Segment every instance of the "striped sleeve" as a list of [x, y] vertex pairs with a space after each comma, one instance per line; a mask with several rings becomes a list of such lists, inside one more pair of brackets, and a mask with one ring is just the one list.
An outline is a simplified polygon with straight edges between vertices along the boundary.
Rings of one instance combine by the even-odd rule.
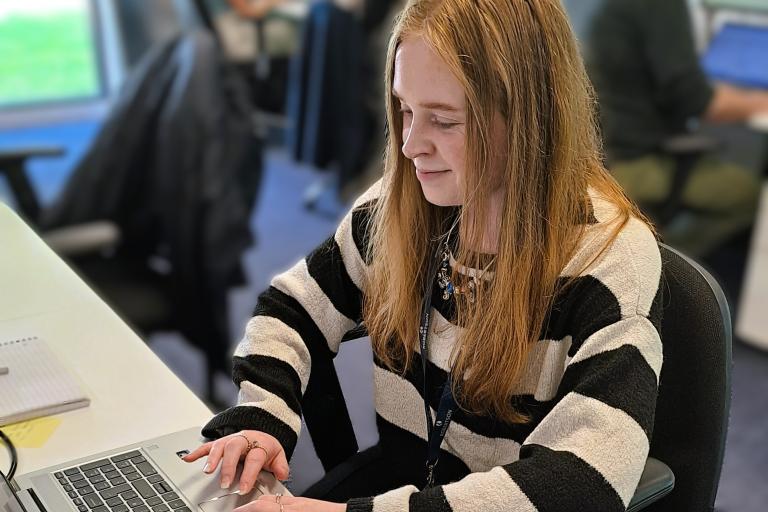
[[307, 387], [314, 357], [322, 355], [324, 360], [335, 355], [345, 334], [359, 325], [362, 319], [362, 289], [367, 253], [366, 226], [380, 186], [377, 182], [359, 199], [342, 221], [334, 234], [290, 269], [274, 278], [269, 288], [260, 295], [252, 319], [247, 323], [245, 335], [235, 351], [233, 379], [239, 388], [238, 404], [215, 416], [203, 429], [203, 435], [210, 438], [220, 437], [243, 429], [260, 430], [279, 439], [289, 458], [295, 447], [301, 425], [301, 398]]
[[518, 459], [511, 463], [472, 473], [455, 482], [421, 491], [410, 485], [371, 498], [355, 499], [348, 501], [348, 512], [372, 511], [376, 512], [416, 510], [467, 512], [477, 511], [560, 512], [576, 510], [624, 511], [631, 500], [648, 456], [662, 356], [660, 335], [661, 263], [658, 247], [651, 233], [638, 222], [631, 222], [602, 259], [589, 270], [591, 282], [600, 284], [573, 288], [568, 293], [580, 294], [571, 301], [571, 306], [612, 304], [603, 314], [596, 314], [591, 322], [574, 315], [567, 343], [573, 343], [558, 388], [554, 407], [535, 427], [522, 443]]

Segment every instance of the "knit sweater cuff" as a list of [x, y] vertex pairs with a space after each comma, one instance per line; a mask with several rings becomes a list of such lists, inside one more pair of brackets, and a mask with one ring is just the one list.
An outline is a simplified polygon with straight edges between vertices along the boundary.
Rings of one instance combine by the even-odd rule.
[[373, 497], [367, 497], [363, 498], [355, 498], [348, 500], [347, 505], [346, 512], [371, 512], [373, 509]]
[[242, 430], [256, 430], [274, 436], [284, 449], [287, 458], [289, 461], [296, 446], [298, 436], [290, 427], [265, 410], [250, 406], [234, 406], [214, 416], [202, 429], [202, 435], [207, 438], [214, 439], [226, 436]]

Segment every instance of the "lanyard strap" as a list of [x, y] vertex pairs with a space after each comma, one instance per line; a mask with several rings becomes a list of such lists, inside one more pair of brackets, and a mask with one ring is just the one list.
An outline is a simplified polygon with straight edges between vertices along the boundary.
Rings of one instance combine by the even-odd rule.
[[440, 447], [445, 436], [457, 404], [452, 392], [450, 373], [443, 387], [434, 425], [429, 402], [430, 392], [427, 375], [428, 344], [427, 343], [431, 318], [432, 296], [438, 266], [441, 260], [440, 243], [432, 262], [427, 277], [429, 282], [425, 288], [425, 295], [422, 306], [421, 320], [419, 330], [419, 342], [422, 365], [423, 391], [427, 429], [427, 452], [426, 469], [427, 473], [425, 487], [433, 486], [434, 476], [434, 470], [438, 462], [440, 453]]

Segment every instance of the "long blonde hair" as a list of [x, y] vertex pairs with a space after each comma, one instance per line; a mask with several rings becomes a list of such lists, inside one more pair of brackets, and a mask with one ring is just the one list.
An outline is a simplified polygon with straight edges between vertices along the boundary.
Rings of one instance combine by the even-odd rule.
[[[388, 133], [382, 193], [369, 223], [372, 262], [365, 288], [364, 318], [377, 358], [392, 370], [405, 373], [411, 366], [418, 341], [419, 314], [426, 283], [435, 276], [426, 275], [433, 253], [431, 244], [444, 228], [452, 209], [435, 206], [425, 200], [411, 162], [402, 155], [402, 121], [392, 89], [395, 55], [399, 44], [406, 36], [421, 36], [446, 63], [464, 87], [467, 108], [466, 137], [466, 171], [457, 260], [478, 269], [480, 254], [467, 248], [481, 246], [488, 206], [484, 200], [499, 182], [491, 179], [489, 169], [494, 153], [506, 152], [502, 185], [505, 201], [492, 284], [479, 290], [475, 302], [457, 299], [458, 322], [464, 329], [450, 359], [454, 383], [461, 382], [459, 402], [469, 412], [491, 414], [510, 424], [527, 421], [511, 399], [523, 373], [531, 347], [538, 341], [557, 293], [558, 276], [572, 256], [591, 216], [587, 188], [593, 188], [617, 207], [616, 228], [601, 254], [632, 215], [641, 216], [602, 166], [601, 149], [596, 130], [594, 96], [566, 16], [559, 0], [411, 0], [397, 19], [389, 45], [386, 72], [386, 102]], [[504, 147], [494, 147], [490, 120], [500, 112], [505, 124]]]

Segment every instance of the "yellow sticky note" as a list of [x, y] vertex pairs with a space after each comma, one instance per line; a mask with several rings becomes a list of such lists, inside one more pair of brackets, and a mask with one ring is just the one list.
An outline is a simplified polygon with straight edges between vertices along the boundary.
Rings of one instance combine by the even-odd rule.
[[54, 417], [42, 417], [31, 420], [3, 426], [3, 430], [17, 447], [22, 448], [39, 448], [43, 446], [61, 423], [61, 419]]

